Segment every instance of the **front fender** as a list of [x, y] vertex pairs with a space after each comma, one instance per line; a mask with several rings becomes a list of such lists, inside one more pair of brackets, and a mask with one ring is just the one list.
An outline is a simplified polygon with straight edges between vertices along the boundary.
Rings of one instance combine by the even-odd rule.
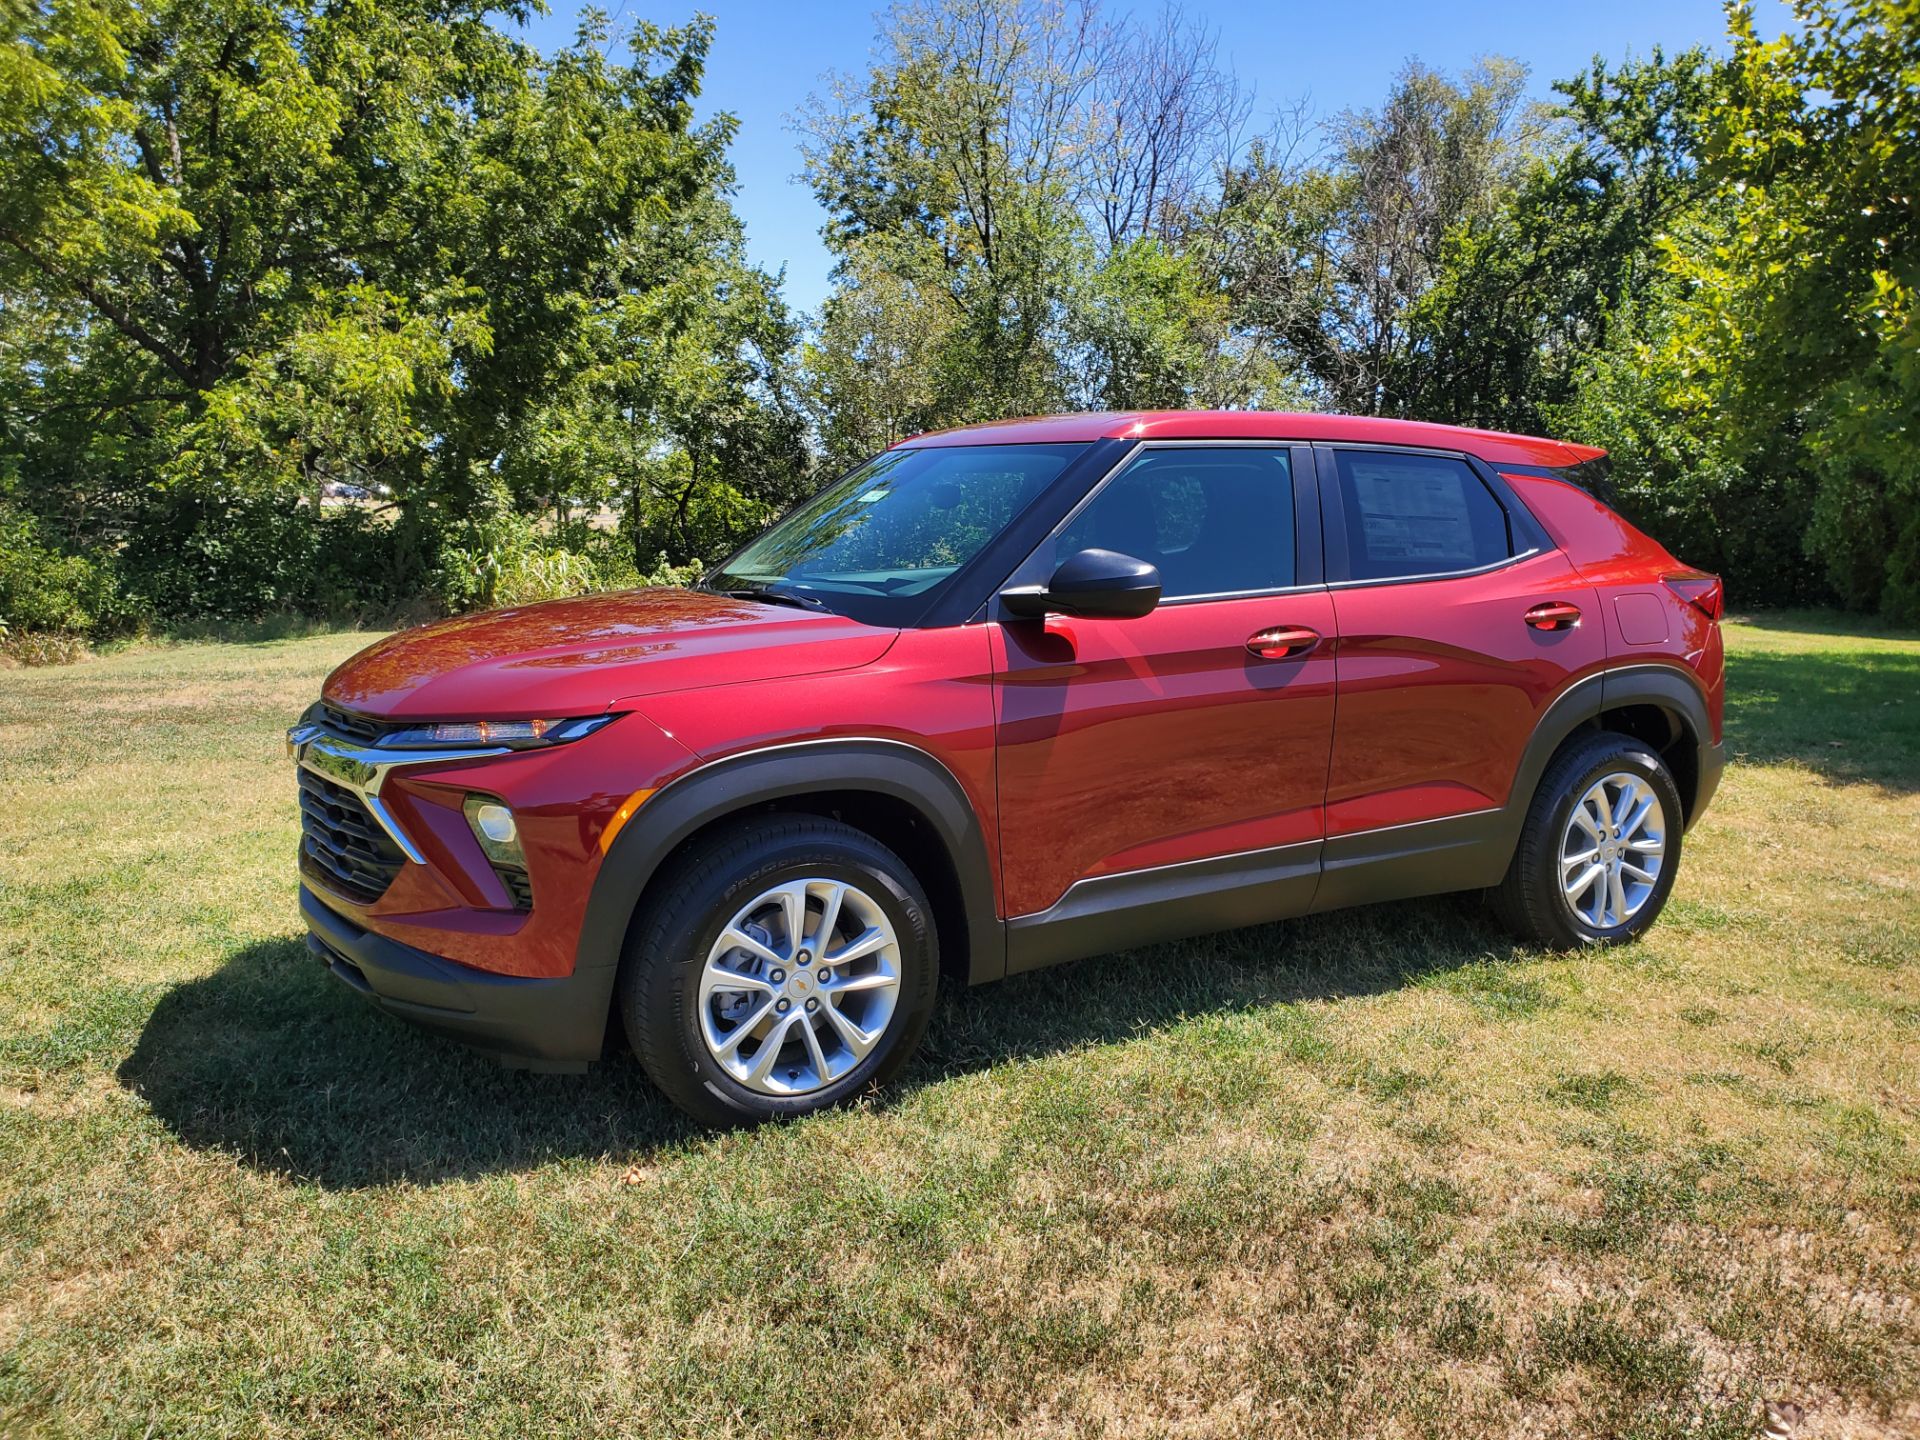
[[910, 805], [943, 845], [957, 882], [967, 927], [968, 975], [971, 984], [997, 978], [1005, 972], [1006, 936], [995, 904], [992, 874], [980, 822], [957, 779], [937, 758], [905, 742], [873, 738], [846, 738], [783, 743], [717, 759], [674, 780], [645, 802], [611, 844], [595, 879], [579, 941], [581, 967], [617, 964], [633, 917], [647, 887], [662, 865], [695, 833], [717, 820], [787, 798], [832, 791], [873, 793]]

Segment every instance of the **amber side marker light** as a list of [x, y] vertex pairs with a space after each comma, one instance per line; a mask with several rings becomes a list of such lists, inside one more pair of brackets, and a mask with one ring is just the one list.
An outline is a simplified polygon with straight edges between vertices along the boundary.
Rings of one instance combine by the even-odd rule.
[[629, 819], [657, 791], [653, 788], [635, 790], [621, 805], [601, 833], [598, 843], [599, 849], [605, 854]]

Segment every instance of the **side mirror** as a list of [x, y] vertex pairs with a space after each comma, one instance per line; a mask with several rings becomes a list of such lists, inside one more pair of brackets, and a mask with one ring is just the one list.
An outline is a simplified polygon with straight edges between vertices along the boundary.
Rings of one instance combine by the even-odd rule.
[[1102, 549], [1084, 549], [1061, 562], [1046, 586], [1013, 587], [999, 593], [1007, 612], [1021, 618], [1039, 619], [1050, 612], [1085, 618], [1133, 619], [1150, 613], [1159, 603], [1163, 583], [1155, 566], [1122, 554]]

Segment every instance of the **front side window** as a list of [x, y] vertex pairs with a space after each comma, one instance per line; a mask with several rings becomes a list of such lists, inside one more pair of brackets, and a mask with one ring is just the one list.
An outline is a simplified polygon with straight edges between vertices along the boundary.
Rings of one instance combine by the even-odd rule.
[[1495, 564], [1512, 554], [1505, 510], [1465, 462], [1444, 456], [1376, 451], [1338, 450], [1333, 452], [1344, 513], [1350, 574], [1352, 580], [1380, 580], [1446, 574]]
[[924, 612], [942, 585], [1013, 521], [1086, 447], [1080, 444], [909, 447], [885, 452], [797, 508], [707, 576], [706, 585], [715, 590], [755, 593], [836, 610], [870, 624], [905, 624]]
[[1054, 544], [1055, 563], [1084, 548], [1106, 548], [1155, 565], [1161, 573], [1163, 600], [1283, 589], [1295, 584], [1295, 525], [1290, 453], [1286, 447], [1182, 447], [1148, 450], [1114, 478], [1064, 527]]

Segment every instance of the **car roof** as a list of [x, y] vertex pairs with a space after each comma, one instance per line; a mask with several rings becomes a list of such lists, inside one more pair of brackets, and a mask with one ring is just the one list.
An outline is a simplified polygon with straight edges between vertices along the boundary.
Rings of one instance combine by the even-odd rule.
[[1005, 420], [927, 433], [899, 442], [907, 447], [1001, 444], [1081, 443], [1110, 438], [1157, 440], [1282, 440], [1344, 442], [1417, 446], [1462, 451], [1489, 462], [1562, 468], [1600, 457], [1604, 450], [1549, 439], [1425, 422], [1308, 412], [1173, 410], [1169, 411], [1094, 412]]

